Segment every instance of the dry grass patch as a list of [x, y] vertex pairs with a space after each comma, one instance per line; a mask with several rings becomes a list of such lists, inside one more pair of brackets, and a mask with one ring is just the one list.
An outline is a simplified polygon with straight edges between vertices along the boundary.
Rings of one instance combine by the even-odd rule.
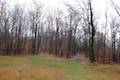
[[17, 69], [13, 68], [0, 68], [0, 80], [20, 80], [19, 77], [20, 79], [20, 75]]
[[87, 67], [89, 67], [89, 69], [95, 71], [97, 73], [101, 73], [110, 77], [111, 79], [112, 80], [116, 80], [120, 79], [120, 65], [115, 64], [109, 65], [105, 64], [107, 65], [103, 64], [87, 64]]
[[24, 79], [26, 80], [30, 79], [29, 80], [31, 79], [32, 80], [58, 80], [56, 79], [60, 78], [64, 76], [64, 74], [63, 70], [55, 69], [39, 68], [35, 68], [30, 70], [28, 69], [24, 72], [25, 76], [24, 74]]
[[49, 69], [41, 67], [33, 67], [35, 68], [30, 67], [25, 69], [13, 68], [0, 68], [0, 80], [60, 80], [60, 78], [63, 78], [64, 74], [63, 70], [57, 69]]
[[5, 67], [9, 66], [7, 67], [12, 66], [25, 64], [29, 61], [28, 57], [19, 57], [7, 56], [9, 57], [5, 56], [1, 56], [0, 59], [0, 67]]

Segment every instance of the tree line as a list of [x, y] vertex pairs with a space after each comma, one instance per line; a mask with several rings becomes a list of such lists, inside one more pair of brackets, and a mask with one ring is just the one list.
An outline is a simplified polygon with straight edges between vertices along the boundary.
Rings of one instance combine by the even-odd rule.
[[[119, 22], [119, 18], [114, 16], [112, 18], [108, 19], [109, 18], [107, 10], [106, 11], [104, 15], [105, 21], [101, 25], [97, 25], [100, 20], [101, 19], [97, 18], [96, 12], [94, 8], [93, 0], [85, 0], [87, 1], [82, 0], [78, 2], [76, 0], [77, 6], [77, 7], [67, 3], [64, 3], [66, 7], [66, 12], [64, 12], [60, 9], [56, 9], [49, 11], [46, 12], [44, 9], [44, 5], [40, 2], [36, 0], [33, 0], [32, 8], [31, 9], [27, 9], [18, 4], [13, 7], [9, 7], [8, 3], [4, 0], [0, 0], [0, 55], [28, 55], [30, 54], [37, 55], [41, 52], [47, 52], [47, 53], [61, 57], [70, 58], [78, 54], [84, 54], [88, 56], [90, 61], [90, 62], [109, 63], [120, 63], [120, 49], [119, 51], [120, 45], [120, 39], [119, 34], [120, 36], [119, 26], [120, 26]], [[113, 8], [117, 13], [119, 17], [120, 15], [120, 9], [118, 5], [117, 5], [111, 0], [111, 3]]]

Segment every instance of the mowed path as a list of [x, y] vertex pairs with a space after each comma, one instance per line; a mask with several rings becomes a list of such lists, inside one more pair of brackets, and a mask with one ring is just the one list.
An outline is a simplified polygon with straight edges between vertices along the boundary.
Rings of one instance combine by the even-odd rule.
[[120, 65], [105, 65], [93, 64], [81, 62], [77, 62], [73, 60], [66, 60], [57, 58], [50, 56], [46, 56], [42, 55], [40, 56], [22, 56], [24, 57], [2, 56], [0, 58], [0, 80], [120, 80]]

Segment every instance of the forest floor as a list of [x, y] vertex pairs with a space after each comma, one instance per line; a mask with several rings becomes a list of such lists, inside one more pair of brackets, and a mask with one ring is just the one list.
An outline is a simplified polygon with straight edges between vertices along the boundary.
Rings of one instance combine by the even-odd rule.
[[77, 62], [73, 60], [69, 60], [61, 59], [50, 56], [47, 56], [41, 55], [39, 56], [13, 56], [0, 56], [0, 80], [120, 80], [120, 65], [115, 64], [113, 65], [108, 65], [92, 64], [85, 62]]

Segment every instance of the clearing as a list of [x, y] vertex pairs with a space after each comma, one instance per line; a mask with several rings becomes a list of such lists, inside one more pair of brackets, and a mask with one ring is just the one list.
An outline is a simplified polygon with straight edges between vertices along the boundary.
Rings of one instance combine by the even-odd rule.
[[47, 56], [42, 55], [38, 56], [4, 56], [0, 56], [0, 80], [119, 80], [120, 78], [120, 65], [115, 64], [113, 65], [107, 65], [93, 64], [82, 62], [77, 62], [73, 60], [67, 60], [56, 58], [51, 56]]

